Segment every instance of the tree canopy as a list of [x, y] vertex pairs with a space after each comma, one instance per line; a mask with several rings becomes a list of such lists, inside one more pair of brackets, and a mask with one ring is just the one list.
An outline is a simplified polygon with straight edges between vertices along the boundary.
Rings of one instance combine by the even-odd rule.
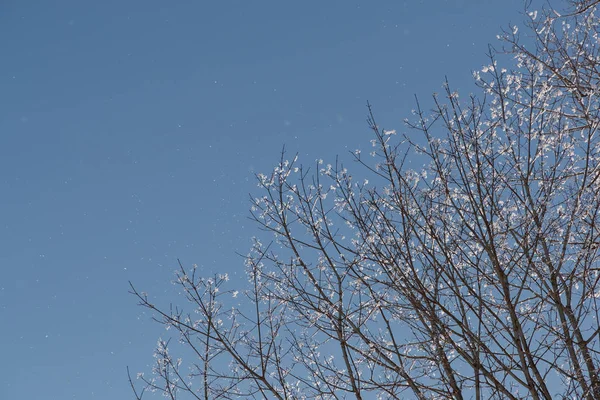
[[181, 265], [176, 277], [185, 307], [160, 307], [132, 285], [132, 292], [189, 351], [183, 361], [170, 353], [168, 341], [159, 341], [152, 378], [140, 374], [141, 388], [130, 378], [137, 399], [141, 399], [146, 389], [160, 391], [169, 398], [366, 399], [376, 398], [455, 399], [600, 399], [600, 263], [598, 250], [600, 243], [600, 19], [596, 14], [599, 1], [574, 1], [565, 12], [552, 9], [528, 10], [523, 28], [511, 27], [500, 34], [500, 46], [490, 48], [487, 66], [473, 75], [480, 93], [463, 98], [446, 82], [443, 95], [434, 95], [432, 110], [424, 110], [418, 101], [404, 132], [381, 128], [369, 106], [367, 123], [373, 135], [371, 151], [353, 153], [350, 167], [339, 161], [308, 166], [284, 152], [272, 173], [257, 175], [261, 195], [252, 197], [251, 217], [262, 231], [246, 260], [248, 287], [230, 289], [226, 274], [206, 278], [195, 268]]

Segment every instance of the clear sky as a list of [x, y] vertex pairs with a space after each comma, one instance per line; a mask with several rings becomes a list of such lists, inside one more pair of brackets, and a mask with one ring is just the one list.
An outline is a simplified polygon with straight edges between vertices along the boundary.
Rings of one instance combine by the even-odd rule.
[[402, 120], [410, 115], [416, 93], [427, 103], [432, 92], [440, 92], [446, 74], [452, 86], [466, 92], [473, 90], [471, 71], [486, 64], [487, 43], [493, 43], [502, 26], [522, 22], [523, 0], [335, 1], [247, 1], [64, 0], [50, 1], [2, 0], [0, 6], [0, 342], [3, 348], [0, 372], [0, 399], [132, 399], [125, 368], [149, 372], [154, 345], [163, 332], [128, 294], [128, 280], [162, 302], [177, 298], [171, 282], [178, 257], [186, 264], [197, 263], [208, 274], [226, 272], [242, 281], [243, 264], [236, 252], [246, 254], [256, 229], [248, 220], [248, 193], [259, 194], [252, 174], [267, 171], [277, 162], [282, 145], [308, 165], [318, 158], [330, 160], [337, 154], [349, 161], [348, 150], [369, 146], [370, 134], [365, 121], [367, 99], [373, 104], [380, 125], [403, 132]]

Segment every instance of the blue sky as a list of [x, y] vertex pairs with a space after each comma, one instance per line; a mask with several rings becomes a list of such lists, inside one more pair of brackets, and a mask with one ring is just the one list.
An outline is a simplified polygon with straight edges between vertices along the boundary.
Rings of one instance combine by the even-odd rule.
[[186, 264], [198, 263], [208, 275], [225, 271], [242, 282], [243, 264], [237, 253], [246, 253], [256, 229], [248, 220], [248, 193], [258, 194], [253, 173], [267, 171], [277, 162], [282, 145], [308, 165], [318, 158], [351, 160], [347, 151], [369, 146], [370, 134], [365, 121], [367, 99], [373, 104], [380, 125], [403, 132], [402, 120], [410, 115], [416, 93], [426, 104], [432, 92], [440, 91], [445, 76], [463, 93], [473, 90], [471, 72], [486, 63], [487, 43], [493, 43], [502, 26], [522, 21], [523, 0], [373, 1], [74, 1], [5, 0], [0, 3], [0, 244], [0, 312], [3, 361], [0, 365], [0, 399], [132, 399], [125, 368], [148, 372], [156, 339], [165, 334], [128, 292], [129, 280], [161, 302], [177, 298], [171, 281], [178, 257]]

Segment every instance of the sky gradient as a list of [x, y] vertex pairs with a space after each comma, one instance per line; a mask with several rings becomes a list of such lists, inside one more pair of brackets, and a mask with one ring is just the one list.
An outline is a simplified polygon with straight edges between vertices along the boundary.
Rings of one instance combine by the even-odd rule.
[[486, 64], [487, 47], [503, 27], [522, 22], [523, 1], [450, 0], [446, 1], [154, 1], [37, 1], [7, 0], [0, 3], [0, 206], [0, 320], [0, 341], [4, 346], [4, 360], [0, 365], [0, 399], [132, 399], [125, 368], [148, 372], [156, 339], [167, 334], [138, 305], [128, 290], [128, 280], [163, 304], [178, 297], [171, 282], [178, 258], [187, 265], [197, 263], [207, 275], [227, 271], [236, 284], [243, 282], [243, 262], [237, 253], [246, 254], [257, 228], [248, 221], [249, 195], [259, 193], [253, 173], [269, 171], [278, 160], [282, 145], [307, 165], [319, 158], [332, 161], [336, 155], [350, 162], [348, 151], [369, 147], [370, 134], [365, 119], [369, 100], [382, 126], [404, 132], [402, 120], [410, 115], [416, 93], [427, 106], [432, 92], [440, 92], [445, 78], [464, 95], [474, 90], [470, 72]]

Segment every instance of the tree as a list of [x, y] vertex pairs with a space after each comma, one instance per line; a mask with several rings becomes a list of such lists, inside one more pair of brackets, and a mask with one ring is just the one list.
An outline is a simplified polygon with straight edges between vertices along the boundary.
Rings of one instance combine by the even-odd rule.
[[[153, 378], [140, 377], [146, 389], [158, 390], [173, 400], [184, 395], [194, 399], [267, 398], [271, 399], [404, 398], [429, 399], [600, 399], [600, 257], [600, 137], [600, 20], [596, 14], [599, 1], [577, 1], [564, 16], [552, 9], [527, 13], [527, 37], [512, 26], [501, 35], [502, 48], [490, 48], [489, 65], [473, 75], [483, 95], [460, 100], [447, 83], [443, 99], [434, 95], [432, 112], [425, 112], [417, 102], [414, 121], [407, 121], [408, 133], [402, 136], [379, 127], [369, 106], [368, 123], [374, 135], [372, 155], [352, 154], [367, 179], [357, 180], [338, 160], [332, 165], [318, 164], [314, 173], [283, 153], [279, 164], [270, 175], [257, 175], [263, 195], [252, 200], [252, 218], [273, 240], [256, 240], [246, 260], [249, 287], [239, 295], [246, 305], [237, 308], [237, 292], [227, 287], [227, 276], [200, 277], [197, 269], [181, 266], [176, 278], [190, 308], [162, 308], [151, 303], [147, 296], [131, 286], [141, 305], [153, 311], [157, 321], [178, 333], [178, 340], [191, 355], [184, 363], [170, 355], [168, 341], [159, 341]], [[143, 396], [129, 377], [138, 400]], [[411, 170], [408, 160], [423, 167]]]

